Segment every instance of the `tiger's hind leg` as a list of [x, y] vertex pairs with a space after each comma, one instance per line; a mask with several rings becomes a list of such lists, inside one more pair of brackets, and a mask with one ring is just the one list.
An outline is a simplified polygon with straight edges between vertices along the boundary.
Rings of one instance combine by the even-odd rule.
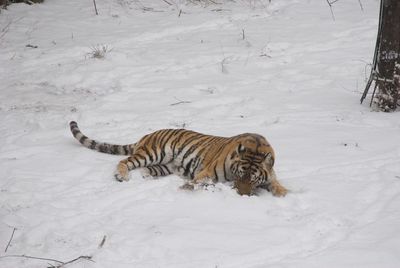
[[145, 178], [150, 177], [154, 178], [174, 174], [174, 170], [175, 170], [174, 166], [171, 164], [164, 165], [160, 164], [159, 165], [155, 165], [144, 167], [142, 170], [142, 176]]
[[162, 176], [166, 176], [174, 173], [175, 169], [174, 165], [172, 163], [168, 164], [161, 164], [152, 162], [148, 163], [147, 158], [139, 154], [133, 154], [133, 155], [119, 162], [117, 169], [114, 175], [115, 179], [121, 182], [129, 180], [129, 171], [139, 168], [143, 168], [146, 177], [147, 176], [157, 177]]
[[138, 154], [133, 154], [133, 155], [123, 160], [121, 160], [117, 166], [116, 172], [115, 172], [114, 176], [116, 180], [121, 182], [124, 181], [128, 181], [129, 179], [129, 171], [133, 170], [134, 169], [148, 166], [148, 164], [146, 158]]

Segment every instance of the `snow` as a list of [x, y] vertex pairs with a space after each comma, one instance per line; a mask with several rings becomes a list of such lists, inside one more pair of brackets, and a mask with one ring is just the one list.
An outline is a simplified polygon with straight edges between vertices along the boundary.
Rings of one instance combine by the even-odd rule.
[[[362, 0], [362, 12], [358, 1], [338, 1], [333, 4], [334, 22], [327, 2], [314, 0], [227, 1], [222, 5], [198, 5], [171, 0], [171, 7], [165, 1], [96, 0], [100, 16], [95, 16], [92, 1], [47, 0], [44, 4], [30, 6], [21, 4], [12, 5], [0, 13], [0, 205], [0, 268], [45, 267], [55, 262], [7, 256], [24, 255], [68, 261], [82, 255], [93, 255], [93, 261], [81, 260], [67, 267], [252, 267], [400, 267], [400, 114], [372, 112], [367, 103], [359, 104], [374, 49], [378, 19], [379, 0]], [[73, 139], [68, 127], [69, 120], [76, 120], [85, 134], [98, 140], [122, 144], [134, 142], [144, 135], [157, 129], [182, 127], [209, 134], [230, 136], [246, 132], [260, 133], [270, 141], [277, 153], [276, 170], [280, 182], [291, 191], [285, 198], [277, 198], [263, 190], [256, 196], [240, 196], [227, 184], [218, 183], [214, 187], [188, 192], [177, 189], [184, 183], [177, 175], [155, 180], [143, 179], [139, 171], [132, 172], [130, 182], [119, 183], [112, 179], [115, 166], [122, 157], [103, 154], [85, 149]], [[95, 46], [109, 48], [103, 59], [91, 58]], [[16, 231], [6, 253], [5, 250], [14, 227]], [[98, 246], [105, 235], [104, 246]]]

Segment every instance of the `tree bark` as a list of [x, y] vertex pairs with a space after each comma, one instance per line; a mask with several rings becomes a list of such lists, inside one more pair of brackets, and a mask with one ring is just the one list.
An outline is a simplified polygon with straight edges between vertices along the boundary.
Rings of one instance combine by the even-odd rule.
[[376, 80], [378, 91], [374, 101], [380, 110], [387, 112], [394, 111], [399, 104], [400, 96], [400, 89], [397, 81], [397, 77], [395, 74], [399, 72], [397, 64], [400, 64], [400, 0], [381, 0], [383, 3], [381, 33], [380, 31], [377, 65], [377, 75]]

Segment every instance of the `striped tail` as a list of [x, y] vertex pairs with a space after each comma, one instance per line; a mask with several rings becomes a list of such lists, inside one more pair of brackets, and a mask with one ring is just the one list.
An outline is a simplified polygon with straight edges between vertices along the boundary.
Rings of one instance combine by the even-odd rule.
[[70, 128], [73, 135], [82, 145], [90, 149], [98, 151], [103, 153], [119, 155], [130, 155], [132, 151], [132, 148], [134, 148], [134, 145], [117, 145], [99, 142], [96, 141], [89, 138], [82, 133], [79, 128], [76, 122], [71, 120], [70, 124]]

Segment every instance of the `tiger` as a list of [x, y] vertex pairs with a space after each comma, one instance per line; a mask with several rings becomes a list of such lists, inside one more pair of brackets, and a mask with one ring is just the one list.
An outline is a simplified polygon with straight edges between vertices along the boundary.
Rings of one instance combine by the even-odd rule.
[[152, 177], [159, 177], [174, 174], [183, 178], [187, 182], [180, 188], [187, 189], [193, 189], [195, 185], [203, 185], [209, 182], [215, 183], [220, 182], [234, 182], [238, 180], [249, 181], [252, 192], [259, 188], [264, 189], [279, 197], [287, 194], [288, 190], [278, 182], [273, 168], [275, 161], [275, 154], [273, 149], [266, 139], [262, 135], [251, 133], [245, 133], [230, 137], [223, 137], [208, 135], [185, 129], [162, 129], [146, 135], [134, 144], [118, 145], [100, 142], [89, 138], [82, 133], [75, 121], [70, 121], [70, 129], [74, 137], [85, 147], [99, 152], [117, 155], [125, 155], [129, 156], [118, 163], [114, 176], [118, 182], [129, 181], [129, 171], [140, 168], [146, 174]]

